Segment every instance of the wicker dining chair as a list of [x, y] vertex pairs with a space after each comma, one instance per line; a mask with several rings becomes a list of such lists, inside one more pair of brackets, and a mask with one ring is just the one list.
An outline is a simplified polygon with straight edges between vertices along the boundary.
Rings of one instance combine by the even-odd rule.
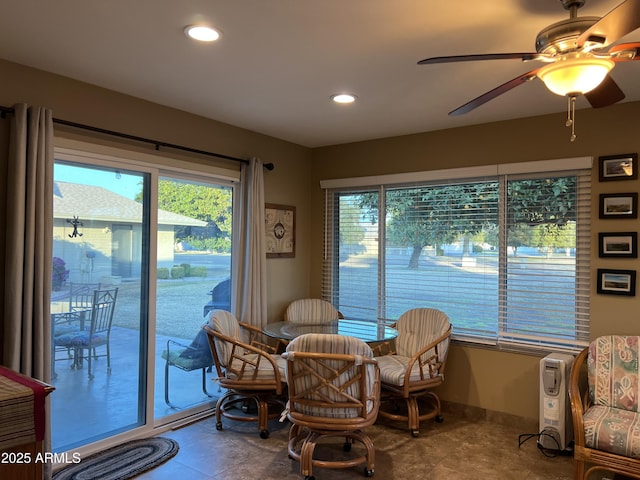
[[[269, 419], [278, 418], [284, 408], [283, 392], [285, 388], [284, 362], [281, 357], [270, 352], [275, 351], [266, 344], [259, 342], [260, 329], [252, 325], [239, 322], [232, 313], [222, 310], [214, 310], [208, 313], [209, 321], [202, 327], [206, 332], [220, 386], [227, 390], [217, 401], [216, 410], [216, 428], [222, 431], [222, 416], [239, 421], [258, 422], [258, 427], [261, 438], [265, 439], [269, 437], [268, 424]], [[251, 414], [252, 403], [258, 411], [256, 415]]]
[[640, 337], [611, 335], [596, 338], [577, 357], [573, 363], [569, 379], [569, 393], [574, 431], [574, 480], [594, 479], [593, 472], [609, 471], [625, 477], [640, 478], [640, 399], [637, 392], [640, 387]]
[[[381, 371], [382, 405], [379, 413], [381, 417], [405, 422], [413, 436], [418, 436], [420, 422], [433, 418], [438, 422], [442, 421], [440, 400], [432, 390], [444, 382], [444, 372], [448, 354], [450, 337], [452, 329], [448, 316], [442, 311], [431, 308], [415, 308], [402, 314], [395, 325], [399, 333], [395, 341], [395, 351], [391, 350], [391, 354], [376, 357]], [[405, 402], [406, 412], [397, 403]], [[420, 411], [421, 402], [424, 409]]]
[[[373, 442], [363, 429], [373, 424], [377, 418], [380, 396], [379, 370], [369, 345], [354, 337], [332, 334], [304, 334], [291, 341], [282, 356], [287, 362], [286, 368], [288, 391], [287, 417], [292, 423], [289, 435], [288, 452], [290, 457], [300, 463], [300, 473], [308, 480], [313, 480], [312, 467], [343, 468], [365, 464], [364, 474], [369, 477], [374, 474], [375, 460], [375, 451]], [[334, 437], [343, 437], [342, 451], [332, 460], [316, 458], [314, 454], [318, 445], [322, 442], [322, 447], [327, 448], [329, 442], [323, 440]], [[364, 451], [350, 452], [354, 439], [364, 446]]]
[[297, 323], [320, 323], [344, 318], [342, 314], [330, 303], [324, 300], [315, 298], [307, 298], [295, 300], [289, 304], [285, 311], [284, 320]]

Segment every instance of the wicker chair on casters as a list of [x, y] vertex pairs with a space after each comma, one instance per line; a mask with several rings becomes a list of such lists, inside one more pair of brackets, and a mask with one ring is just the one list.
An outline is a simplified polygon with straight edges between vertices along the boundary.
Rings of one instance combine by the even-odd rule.
[[[373, 442], [362, 429], [375, 423], [378, 414], [380, 388], [378, 367], [370, 347], [359, 339], [347, 336], [331, 334], [304, 334], [292, 340], [283, 356], [287, 362], [286, 368], [289, 397], [287, 416], [293, 425], [290, 430], [288, 448], [289, 456], [300, 463], [300, 471], [306, 480], [313, 480], [312, 467], [321, 467], [334, 469], [351, 467], [365, 464], [364, 474], [369, 477], [374, 474], [375, 452]], [[338, 460], [322, 460], [314, 457], [315, 447], [324, 439], [343, 436], [342, 451]], [[354, 440], [362, 444], [366, 451], [349, 453]], [[323, 447], [331, 445], [325, 441]]]
[[[244, 323], [240, 323], [232, 313], [222, 310], [209, 311], [209, 322], [202, 327], [206, 331], [220, 386], [228, 390], [218, 399], [216, 407], [216, 429], [222, 430], [222, 416], [239, 421], [257, 421], [261, 439], [269, 438], [268, 420], [279, 417], [284, 407], [284, 401], [280, 399], [286, 386], [282, 359], [277, 355], [270, 353], [268, 345], [257, 342], [257, 337], [261, 332], [260, 328]], [[252, 402], [257, 410], [257, 415], [250, 415]], [[270, 406], [278, 406], [277, 411], [270, 411]], [[238, 406], [242, 412], [237, 411]]]
[[[440, 398], [431, 390], [444, 382], [444, 372], [452, 327], [446, 314], [439, 310], [430, 308], [416, 308], [403, 313], [394, 326], [400, 331], [395, 341], [395, 350], [392, 354], [376, 357], [380, 368], [382, 391], [382, 405], [378, 414], [382, 417], [405, 422], [414, 437], [419, 435], [420, 422], [433, 418], [438, 422], [442, 422]], [[421, 413], [419, 404], [421, 400], [428, 400], [429, 408]], [[397, 401], [406, 402], [406, 413], [397, 405]]]
[[640, 383], [640, 336], [604, 336], [596, 339], [578, 355], [572, 367], [569, 382], [569, 392], [574, 430], [574, 480], [588, 479], [593, 471], [608, 471], [628, 477], [640, 479], [640, 400], [638, 394]]
[[308, 298], [296, 300], [290, 303], [285, 311], [284, 320], [299, 323], [318, 323], [341, 319], [345, 317], [330, 303], [322, 299]]

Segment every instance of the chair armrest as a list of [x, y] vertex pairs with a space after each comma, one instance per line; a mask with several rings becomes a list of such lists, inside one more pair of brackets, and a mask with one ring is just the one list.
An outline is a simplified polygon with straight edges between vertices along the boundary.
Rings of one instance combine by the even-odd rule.
[[409, 383], [411, 375], [411, 372], [417, 362], [420, 369], [421, 380], [426, 380], [425, 373], [425, 364], [429, 370], [429, 378], [433, 378], [434, 372], [442, 376], [444, 372], [444, 360], [442, 361], [433, 362], [433, 357], [427, 358], [424, 362], [420, 358], [427, 352], [432, 349], [437, 349], [438, 346], [444, 342], [449, 340], [452, 332], [452, 326], [450, 325], [446, 332], [442, 335], [424, 347], [412, 356], [408, 363], [405, 378], [405, 384]]
[[375, 357], [378, 357], [388, 355], [392, 355], [396, 354], [395, 345], [394, 341], [388, 341], [383, 341], [373, 344], [369, 344], [373, 352]]
[[[162, 355], [165, 359], [167, 363], [173, 364], [175, 363], [171, 360], [172, 350], [171, 345], [174, 345], [174, 355], [179, 355], [184, 349], [188, 348], [188, 346], [171, 339], [168, 339], [166, 345], [166, 349]], [[183, 349], [179, 353], [175, 352], [176, 348]]]
[[262, 330], [258, 327], [254, 325], [243, 322], [239, 322], [240, 327], [248, 331], [249, 339], [248, 343], [253, 346], [261, 349], [269, 353], [273, 354], [277, 353], [277, 348], [261, 340], [264, 336]]
[[184, 344], [172, 339], [168, 339], [170, 340], [167, 340], [167, 351], [170, 351], [171, 345], [172, 344], [177, 346], [181, 348], [188, 348], [189, 345]]
[[588, 386], [585, 381], [583, 373], [588, 355], [588, 347], [581, 351], [574, 361], [571, 370], [569, 378], [569, 395], [574, 431], [574, 441], [577, 446], [585, 446], [585, 440], [583, 418], [585, 410], [589, 407], [589, 399]]
[[[260, 348], [223, 334], [214, 330], [206, 324], [202, 328], [206, 331], [209, 336], [231, 344], [232, 346], [229, 363], [232, 364], [234, 359], [241, 363], [240, 369], [233, 368], [233, 374], [237, 375], [239, 381], [255, 381], [257, 377], [258, 369], [262, 361], [266, 361], [271, 367], [274, 374], [277, 391], [279, 395], [281, 392], [281, 384], [286, 381], [281, 377], [279, 369], [275, 359], [273, 355]], [[252, 353], [257, 356], [257, 360], [249, 359], [247, 353]], [[219, 357], [217, 353], [214, 353], [214, 359], [218, 368]], [[210, 337], [210, 342], [215, 349], [215, 342], [212, 342]], [[223, 368], [228, 369], [232, 368], [229, 364]], [[248, 378], [248, 372], [252, 372], [250, 378]], [[257, 332], [262, 332], [256, 326]]]

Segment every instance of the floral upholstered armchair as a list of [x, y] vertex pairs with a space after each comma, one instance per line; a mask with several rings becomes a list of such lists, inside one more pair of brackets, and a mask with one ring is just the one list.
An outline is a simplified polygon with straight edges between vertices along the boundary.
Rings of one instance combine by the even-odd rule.
[[640, 350], [640, 336], [603, 336], [596, 339], [578, 355], [572, 368], [569, 386], [575, 440], [574, 451], [574, 479], [581, 480], [588, 478], [592, 472], [605, 470], [640, 479], [640, 402], [639, 398], [640, 376], [639, 356]]

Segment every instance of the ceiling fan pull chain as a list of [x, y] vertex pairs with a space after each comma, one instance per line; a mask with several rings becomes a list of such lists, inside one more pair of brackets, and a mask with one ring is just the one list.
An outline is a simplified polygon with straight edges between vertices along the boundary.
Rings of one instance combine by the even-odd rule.
[[576, 138], [575, 131], [575, 107], [576, 95], [566, 97], [568, 98], [568, 114], [567, 119], [565, 124], [567, 127], [571, 127], [571, 131], [570, 142], [574, 142]]

